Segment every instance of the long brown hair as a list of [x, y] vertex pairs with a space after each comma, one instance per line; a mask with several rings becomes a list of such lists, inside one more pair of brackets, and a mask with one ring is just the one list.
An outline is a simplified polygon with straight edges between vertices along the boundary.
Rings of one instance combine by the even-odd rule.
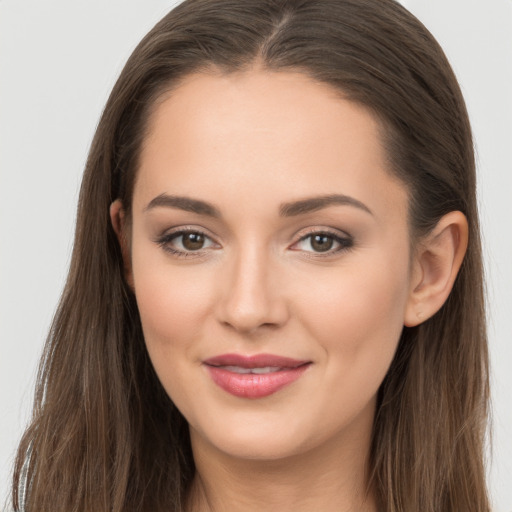
[[181, 511], [194, 471], [187, 424], [159, 383], [146, 351], [134, 296], [124, 279], [120, 249], [109, 219], [109, 204], [118, 197], [129, 210], [141, 145], [154, 102], [188, 74], [213, 68], [225, 73], [243, 70], [257, 62], [268, 70], [298, 71], [341, 91], [345, 96], [371, 110], [380, 122], [383, 142], [393, 171], [410, 190], [410, 224], [412, 241], [430, 231], [443, 214], [460, 209], [469, 221], [469, 247], [452, 292], [440, 312], [416, 328], [404, 328], [394, 360], [380, 388], [371, 451], [371, 482], [383, 512], [487, 512], [489, 508], [485, 482], [483, 447], [487, 416], [488, 370], [481, 254], [475, 190], [475, 167], [471, 132], [465, 105], [455, 77], [439, 45], [420, 22], [393, 0], [186, 0], [161, 20], [137, 47], [124, 68], [108, 100], [90, 150], [80, 194], [75, 241], [68, 279], [48, 338], [39, 372], [33, 418], [20, 444], [15, 468], [12, 499], [17, 510], [23, 501], [28, 512], [75, 512]]

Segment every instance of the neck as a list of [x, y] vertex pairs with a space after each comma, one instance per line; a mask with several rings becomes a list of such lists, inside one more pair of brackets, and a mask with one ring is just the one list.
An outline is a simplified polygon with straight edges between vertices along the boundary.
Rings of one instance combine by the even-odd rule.
[[371, 431], [331, 441], [306, 452], [275, 460], [252, 460], [236, 458], [219, 451], [191, 429], [191, 437], [196, 467], [196, 474], [189, 493], [187, 512], [215, 512], [235, 509], [240, 512], [254, 512], [264, 510], [268, 512], [308, 512], [315, 509], [324, 512], [373, 512], [377, 510], [372, 492], [368, 490], [368, 459]]

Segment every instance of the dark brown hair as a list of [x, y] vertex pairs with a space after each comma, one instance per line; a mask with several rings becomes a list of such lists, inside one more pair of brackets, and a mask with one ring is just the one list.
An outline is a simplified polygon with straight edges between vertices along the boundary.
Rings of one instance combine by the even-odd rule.
[[444, 214], [458, 209], [466, 215], [469, 225], [469, 247], [452, 292], [440, 312], [416, 328], [404, 328], [394, 360], [379, 391], [371, 455], [371, 482], [383, 512], [488, 512], [489, 506], [484, 478], [483, 445], [487, 417], [488, 371], [480, 242], [475, 192], [475, 168], [471, 132], [464, 103], [457, 81], [439, 45], [420, 22], [393, 0], [186, 0], [160, 21], [136, 48], [122, 72], [105, 107], [92, 144], [81, 188], [74, 248], [68, 279], [49, 335], [39, 372], [33, 419], [19, 447], [13, 483], [13, 504], [19, 510], [22, 492], [27, 512], [79, 512], [180, 511], [194, 472], [187, 425], [159, 383], [146, 351], [134, 296], [124, 279], [120, 249], [109, 219], [109, 204], [118, 197], [129, 210], [140, 148], [154, 102], [190, 73], [214, 69], [223, 73], [243, 71], [256, 63], [271, 71], [299, 71], [342, 92], [344, 96], [368, 108], [380, 121], [382, 137], [393, 171], [410, 190], [410, 223], [413, 239], [429, 232]]

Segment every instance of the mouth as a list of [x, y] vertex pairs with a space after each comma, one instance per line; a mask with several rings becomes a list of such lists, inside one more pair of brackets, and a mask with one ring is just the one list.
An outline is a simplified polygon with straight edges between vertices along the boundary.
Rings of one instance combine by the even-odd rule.
[[254, 399], [261, 398], [271, 395], [299, 379], [312, 363], [311, 361], [299, 360], [268, 354], [260, 354], [252, 356], [244, 356], [236, 354], [225, 354], [205, 360], [203, 363], [214, 383], [225, 391], [237, 397]]
[[284, 370], [284, 368], [278, 367], [272, 367], [268, 366], [266, 367], [246, 368], [238, 366], [228, 365], [224, 366], [220, 365], [221, 366], [213, 366], [216, 368], [220, 368], [230, 372], [241, 374], [263, 374], [275, 372]]

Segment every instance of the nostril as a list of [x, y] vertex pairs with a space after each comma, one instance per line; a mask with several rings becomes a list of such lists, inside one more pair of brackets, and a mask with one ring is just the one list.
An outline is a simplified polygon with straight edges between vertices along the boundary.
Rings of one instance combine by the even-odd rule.
[[[264, 311], [258, 311], [254, 310], [250, 311], [237, 309], [228, 310], [226, 309], [220, 313], [219, 320], [222, 325], [238, 332], [251, 334], [257, 331], [265, 331], [277, 329], [286, 322], [287, 316], [283, 308], [274, 307]], [[282, 314], [279, 309], [283, 310]]]

